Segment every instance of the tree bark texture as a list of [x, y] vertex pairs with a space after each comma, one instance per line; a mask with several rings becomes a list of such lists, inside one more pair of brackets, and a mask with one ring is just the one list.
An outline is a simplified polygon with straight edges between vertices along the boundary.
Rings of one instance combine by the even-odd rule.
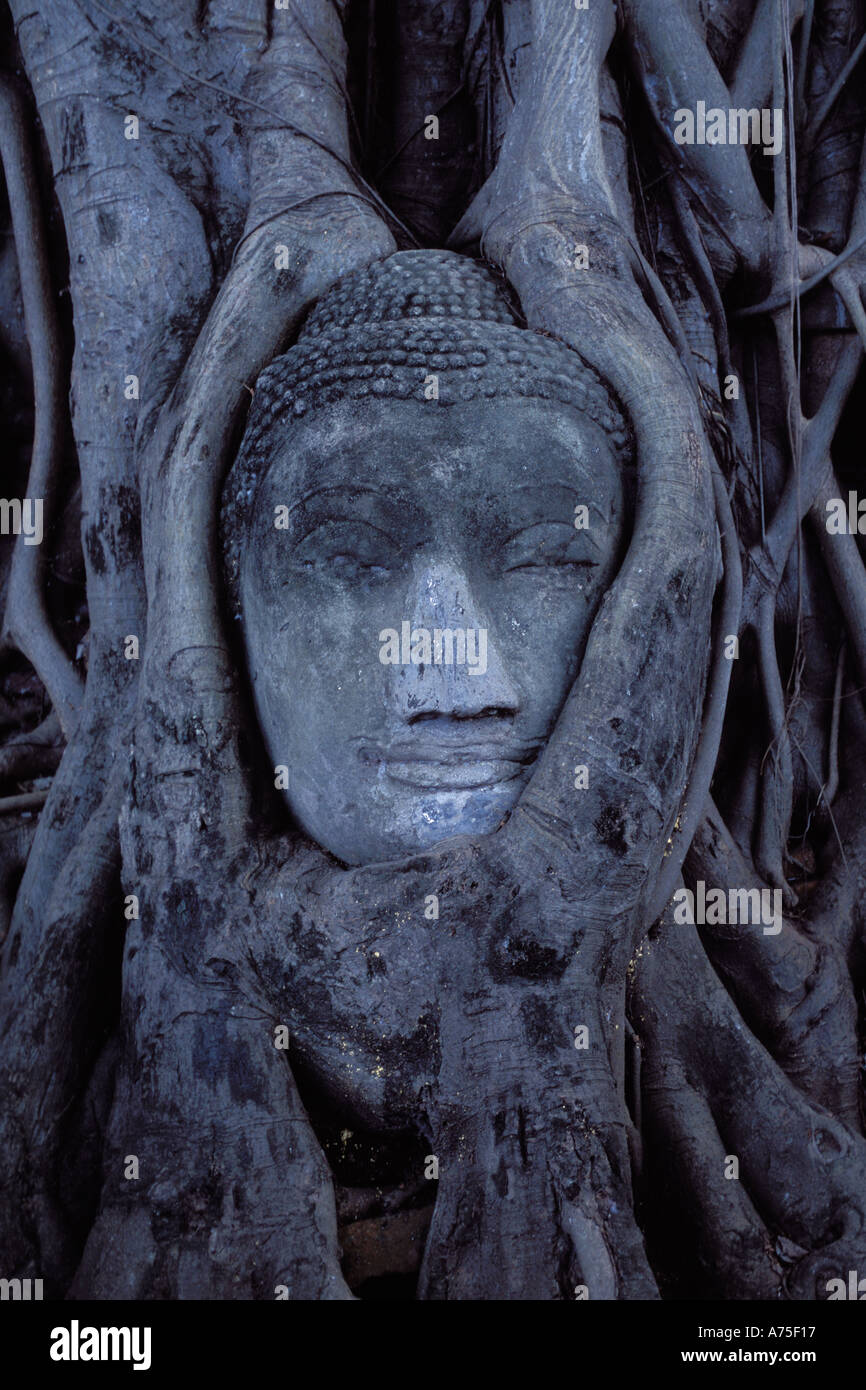
[[[590, 0], [585, 10], [554, 0], [292, 0], [283, 7], [264, 0], [8, 0], [0, 106], [0, 144], [15, 257], [4, 254], [2, 330], [16, 495], [45, 498], [46, 544], [3, 551], [1, 814], [3, 1273], [43, 1278], [53, 1298], [351, 1299], [391, 1276], [405, 1298], [478, 1299], [825, 1298], [829, 1280], [866, 1265], [866, 1148], [863, 1097], [866, 578], [860, 534], [829, 532], [828, 505], [860, 487], [866, 192], [862, 0]], [[218, 503], [259, 372], [291, 343], [309, 310], [344, 274], [412, 246], [446, 247], [483, 259], [505, 277], [528, 327], [574, 347], [617, 392], [637, 440], [637, 503], [628, 551], [596, 617], [574, 686], [514, 812], [492, 836], [450, 841], [410, 860], [347, 869], [286, 824], [273, 798], [222, 597], [217, 550]], [[785, 137], [775, 158], [740, 143], [676, 143], [677, 112], [699, 105], [778, 111]], [[676, 919], [671, 899], [701, 882], [782, 894], [782, 930]], [[574, 796], [573, 768], [589, 763], [590, 788]]]

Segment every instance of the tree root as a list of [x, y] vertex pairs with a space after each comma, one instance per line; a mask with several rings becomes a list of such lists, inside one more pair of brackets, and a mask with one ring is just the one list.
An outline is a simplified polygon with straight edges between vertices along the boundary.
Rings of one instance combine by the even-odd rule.
[[[51, 528], [64, 445], [65, 423], [65, 377], [60, 344], [61, 340], [52, 297], [50, 269], [23, 104], [13, 83], [5, 78], [0, 81], [0, 151], [13, 226], [27, 336], [31, 349], [35, 418], [31, 463], [27, 486], [29, 499], [41, 499], [44, 528]], [[43, 595], [42, 545], [27, 544], [21, 535], [14, 550], [3, 632], [29, 658], [47, 689], [68, 741], [78, 722], [83, 695], [83, 684], [52, 629]]]
[[[645, 1049], [645, 1104], [652, 1123], [659, 1098], [663, 1107], [657, 1122], [668, 1146], [686, 1145], [694, 1164], [696, 1148], [701, 1150], [705, 1181], [690, 1190], [699, 1207], [694, 1240], [708, 1262], [718, 1258], [725, 1232], [739, 1229], [737, 1248], [752, 1252], [735, 1271], [737, 1296], [766, 1298], [773, 1263], [758, 1256], [764, 1234], [794, 1242], [802, 1251], [796, 1264], [786, 1272], [777, 1264], [777, 1295], [798, 1298], [825, 1299], [827, 1280], [863, 1263], [866, 1252], [866, 1214], [862, 1203], [866, 1170], [866, 1142], [797, 1091], [760, 1045], [741, 1025], [736, 1009], [715, 978], [692, 929], [677, 927], [666, 919], [658, 939], [641, 947], [630, 1014]], [[701, 1129], [695, 1132], [694, 1102], [682, 1099], [697, 1092], [703, 1099]], [[725, 1176], [725, 1155], [738, 1159], [738, 1177]], [[672, 1066], [680, 1068], [674, 1084], [667, 1080]]]

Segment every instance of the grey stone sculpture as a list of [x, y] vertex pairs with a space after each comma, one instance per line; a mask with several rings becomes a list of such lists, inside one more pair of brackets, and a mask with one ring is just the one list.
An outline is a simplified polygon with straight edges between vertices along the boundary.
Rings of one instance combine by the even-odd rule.
[[490, 833], [512, 808], [570, 688], [599, 601], [612, 580], [624, 540], [624, 455], [629, 437], [624, 418], [598, 377], [573, 350], [517, 326], [490, 272], [452, 252], [402, 252], [341, 282], [314, 311], [295, 346], [260, 376], [240, 458], [228, 477], [224, 514], [230, 590], [240, 614], [258, 718], [273, 765], [288, 768], [287, 800], [300, 826], [347, 865], [397, 859], [457, 834]]

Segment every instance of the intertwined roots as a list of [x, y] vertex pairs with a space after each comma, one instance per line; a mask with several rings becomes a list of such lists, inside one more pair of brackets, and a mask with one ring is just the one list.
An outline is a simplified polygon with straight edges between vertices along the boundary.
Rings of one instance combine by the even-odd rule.
[[[866, 822], [863, 787], [866, 584], [857, 533], [828, 531], [826, 508], [858, 485], [850, 453], [862, 348], [865, 214], [860, 4], [707, 6], [698, 19], [668, 1], [446, 5], [438, 38], [419, 0], [400, 5], [393, 53], [419, 24], [431, 61], [394, 70], [398, 111], [438, 109], [445, 150], [449, 111], [474, 126], [474, 158], [423, 162], [434, 142], [397, 127], [379, 151], [384, 119], [372, 80], [356, 123], [347, 102], [381, 51], [356, 4], [346, 18], [374, 57], [348, 50], [341, 6], [316, 0], [250, 9], [243, 30], [208, 5], [194, 25], [177, 5], [152, 4], [146, 34], [134, 6], [11, 0], [10, 9], [52, 173], [67, 246], [76, 345], [69, 378], [51, 285], [61, 257], [45, 234], [28, 109], [3, 82], [0, 139], [32, 363], [36, 424], [27, 496], [45, 499], [46, 547], [17, 546], [6, 590], [5, 650], [26, 654], [53, 707], [47, 720], [2, 750], [5, 936], [2, 989], [5, 1272], [45, 1278], [47, 1290], [158, 1297], [345, 1297], [331, 1172], [272, 1027], [287, 1024], [313, 1101], [334, 1094], [374, 1127], [411, 1124], [441, 1168], [420, 1286], [423, 1296], [474, 1297], [644, 1297], [706, 1288], [724, 1297], [826, 1297], [830, 1281], [866, 1265], [858, 1026], [862, 973], [859, 860]], [[465, 211], [449, 242], [502, 275], [527, 324], [516, 328], [481, 272], [453, 259], [459, 313], [493, 314], [484, 342], [515, 341], [532, 337], [552, 392], [576, 390], [604, 422], [608, 387], [633, 431], [639, 483], [633, 542], [592, 632], [580, 676], [517, 812], [490, 840], [373, 871], [343, 871], [264, 812], [252, 771], [251, 726], [225, 636], [217, 576], [219, 498], [254, 383], [258, 417], [344, 390], [417, 391], [421, 371], [483, 391], [495, 354], [463, 326], [455, 344], [449, 298], [432, 296], [402, 360], [375, 361], [381, 326], [369, 324], [352, 362], [353, 324], [322, 320], [332, 287], [396, 272], [414, 237], [360, 172], [386, 165], [405, 212], [424, 188], [426, 226], [460, 194]], [[80, 475], [89, 630], [85, 653], [61, 639], [46, 562], [69, 494], [68, 393]], [[786, 913], [778, 935], [730, 922], [683, 927], [661, 914], [683, 873], [686, 886], [782, 891]], [[783, 112], [782, 152], [766, 160], [741, 144], [676, 144], [677, 112], [705, 109]], [[15, 797], [44, 795], [31, 782], [66, 747], [33, 835]], [[681, 1242], [664, 1222], [668, 1192], [688, 1211]], [[434, 933], [420, 906], [432, 892], [445, 908]], [[365, 950], [374, 937], [387, 970], [370, 979]], [[122, 112], [138, 112], [138, 138], [124, 138]], [[243, 504], [258, 460], [249, 473], [227, 492]], [[589, 766], [589, 788], [574, 796], [575, 765]]]

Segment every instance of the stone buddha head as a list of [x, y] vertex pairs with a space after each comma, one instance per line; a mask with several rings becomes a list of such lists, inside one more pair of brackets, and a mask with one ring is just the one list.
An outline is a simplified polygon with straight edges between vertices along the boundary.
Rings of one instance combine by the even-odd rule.
[[481, 264], [444, 251], [401, 252], [346, 277], [315, 306], [294, 346], [261, 373], [240, 451], [223, 489], [222, 540], [228, 588], [242, 637], [259, 725], [273, 766], [287, 768], [285, 796], [298, 825], [315, 841], [349, 866], [405, 858], [451, 836], [490, 834], [514, 806], [574, 680], [598, 605], [616, 573], [626, 541], [631, 449], [629, 429], [608, 388], [575, 351], [521, 326], [495, 276]]

